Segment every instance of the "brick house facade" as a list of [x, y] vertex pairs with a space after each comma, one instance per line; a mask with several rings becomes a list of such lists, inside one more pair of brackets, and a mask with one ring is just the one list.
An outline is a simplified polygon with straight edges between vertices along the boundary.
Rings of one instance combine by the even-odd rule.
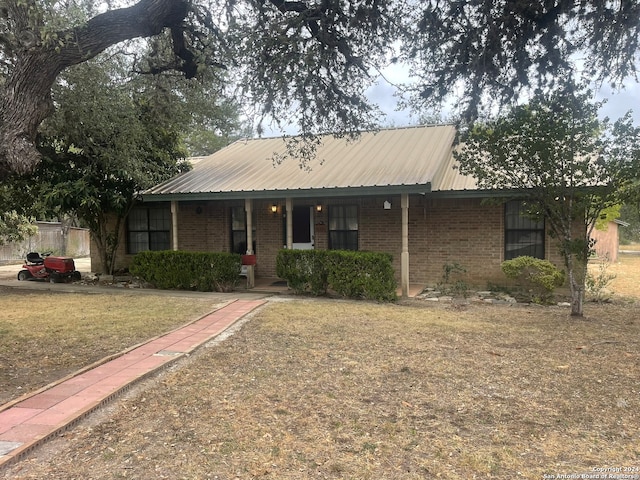
[[[405, 294], [409, 285], [434, 285], [442, 279], [443, 265], [456, 263], [465, 268], [464, 282], [481, 288], [508, 283], [499, 266], [513, 248], [513, 238], [526, 250], [535, 237], [537, 256], [544, 257], [561, 266], [561, 259], [544, 230], [536, 232], [527, 225], [513, 237], [509, 232], [505, 203], [482, 201], [496, 194], [476, 190], [472, 179], [463, 177], [452, 167], [453, 127], [417, 127], [384, 131], [382, 137], [363, 138], [366, 154], [350, 158], [349, 145], [340, 145], [341, 168], [362, 161], [368, 167], [355, 173], [346, 170], [343, 176], [328, 159], [322, 168], [301, 175], [298, 165], [274, 166], [270, 163], [248, 162], [244, 168], [236, 167], [247, 158], [256, 158], [256, 144], [261, 155], [271, 152], [275, 144], [258, 140], [233, 145], [196, 164], [194, 170], [145, 193], [137, 223], [129, 221], [120, 243], [117, 268], [126, 268], [136, 250], [150, 248], [244, 253], [252, 249], [257, 259], [255, 277], [276, 278], [276, 255], [281, 248], [342, 248], [391, 253], [398, 280]], [[300, 190], [278, 182], [291, 176], [299, 176]], [[253, 248], [246, 248], [247, 236], [253, 237]], [[397, 135], [411, 135], [396, 142]], [[425, 158], [424, 151], [438, 152]], [[370, 170], [376, 172], [373, 179], [368, 178]], [[225, 171], [231, 164], [233, 173]], [[146, 218], [149, 228], [142, 227]], [[251, 235], [246, 231], [251, 223]], [[384, 160], [391, 155], [394, 161]]]

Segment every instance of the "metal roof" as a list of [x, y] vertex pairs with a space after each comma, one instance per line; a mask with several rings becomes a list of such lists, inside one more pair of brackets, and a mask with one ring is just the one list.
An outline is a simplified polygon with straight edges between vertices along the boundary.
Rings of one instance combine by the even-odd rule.
[[305, 168], [301, 168], [299, 160], [288, 158], [279, 164], [273, 160], [287, 153], [286, 139], [281, 137], [260, 139], [240, 140], [207, 157], [198, 157], [191, 170], [143, 192], [145, 200], [172, 200], [238, 198], [263, 198], [277, 196], [301, 197], [372, 194], [381, 191], [388, 193], [427, 193], [431, 191], [450, 191], [475, 190], [476, 184], [472, 178], [460, 175], [453, 167], [452, 149], [456, 130], [452, 125], [439, 125], [388, 129], [362, 133], [354, 140], [326, 135], [321, 137], [315, 157]]

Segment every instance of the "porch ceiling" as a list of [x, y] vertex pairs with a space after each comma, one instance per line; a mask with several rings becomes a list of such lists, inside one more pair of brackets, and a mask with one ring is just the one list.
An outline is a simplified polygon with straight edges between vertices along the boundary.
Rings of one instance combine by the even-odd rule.
[[315, 159], [308, 164], [308, 168], [302, 168], [296, 158], [289, 158], [277, 165], [273, 160], [287, 154], [287, 145], [283, 138], [254, 139], [238, 141], [208, 157], [199, 158], [192, 170], [143, 192], [144, 200], [188, 200], [289, 197], [317, 197], [412, 193], [428, 193], [432, 191], [475, 189], [475, 182], [468, 177], [464, 177], [455, 170], [452, 155], [455, 127], [448, 125], [390, 129], [364, 133], [354, 142], [328, 135], [322, 137]]

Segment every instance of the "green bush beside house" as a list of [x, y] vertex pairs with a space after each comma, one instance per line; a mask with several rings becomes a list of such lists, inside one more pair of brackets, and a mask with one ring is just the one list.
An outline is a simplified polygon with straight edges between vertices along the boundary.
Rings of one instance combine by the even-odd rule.
[[388, 302], [397, 300], [397, 283], [392, 265], [392, 256], [386, 253], [333, 250], [329, 251], [313, 250], [281, 250], [278, 254], [276, 264], [276, 274], [288, 282], [289, 287], [297, 293], [310, 293], [314, 295], [325, 295], [330, 290], [344, 297], [365, 299]]
[[237, 254], [217, 252], [150, 251], [146, 251], [136, 254], [130, 266], [131, 274], [142, 279], [160, 289], [171, 289], [228, 292], [233, 290], [239, 283], [240, 279], [239, 274], [241, 267], [241, 255]]

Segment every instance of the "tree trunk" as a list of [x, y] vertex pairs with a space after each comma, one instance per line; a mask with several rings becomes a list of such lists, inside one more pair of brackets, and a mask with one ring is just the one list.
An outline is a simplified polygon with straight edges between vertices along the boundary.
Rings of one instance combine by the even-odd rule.
[[9, 60], [12, 66], [0, 91], [0, 181], [13, 172], [21, 174], [32, 171], [41, 160], [35, 146], [35, 142], [38, 126], [52, 111], [51, 88], [60, 72], [66, 68], [89, 60], [111, 46], [129, 39], [158, 35], [165, 28], [178, 28], [190, 10], [190, 0], [141, 0], [133, 7], [112, 10], [91, 19], [84, 25], [65, 32], [58, 32], [58, 38], [71, 38], [61, 46], [57, 44], [39, 44], [30, 48], [22, 46], [16, 49], [19, 53]]
[[578, 255], [574, 253], [567, 253], [565, 260], [565, 266], [567, 267], [567, 271], [571, 296], [571, 316], [580, 317], [584, 317], [584, 310], [583, 310], [585, 295], [585, 289], [587, 269], [587, 258], [582, 259], [583, 255]]

